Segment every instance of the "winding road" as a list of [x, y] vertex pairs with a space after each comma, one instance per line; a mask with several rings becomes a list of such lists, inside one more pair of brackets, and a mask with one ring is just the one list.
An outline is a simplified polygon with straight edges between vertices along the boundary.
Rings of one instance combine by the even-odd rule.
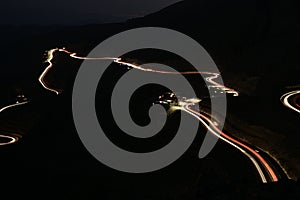
[[231, 88], [229, 88], [216, 82], [215, 79], [219, 78], [220, 74], [212, 72], [200, 72], [196, 71], [186, 72], [173, 72], [158, 70], [151, 69], [142, 67], [143, 66], [134, 65], [134, 64], [122, 61], [122, 58], [110, 57], [93, 58], [77, 56], [77, 53], [71, 52], [63, 48], [61, 49], [57, 48], [49, 51], [48, 52], [48, 56], [45, 62], [49, 64], [46, 68], [42, 73], [39, 78], [39, 81], [43, 87], [47, 90], [48, 90], [57, 94], [60, 94], [61, 92], [60, 90], [52, 88], [47, 84], [46, 77], [49, 71], [52, 69], [53, 65], [54, 54], [58, 52], [63, 52], [67, 54], [71, 57], [76, 59], [85, 60], [111, 60], [114, 62], [124, 66], [131, 67], [138, 70], [155, 73], [170, 74], [176, 75], [176, 74], [188, 75], [199, 74], [206, 75], [210, 76], [205, 80], [212, 85], [208, 87], [215, 88], [219, 88], [219, 89], [224, 91], [224, 92], [233, 94], [233, 96], [238, 96], [239, 94], [238, 92]]
[[[216, 122], [211, 120], [213, 117], [195, 110], [194, 111], [191, 107], [200, 101], [191, 100], [190, 102], [187, 98], [186, 100], [181, 102], [179, 109], [189, 114], [199, 120], [199, 122], [209, 130], [212, 134], [220, 139], [238, 150], [248, 158], [250, 159], [257, 171], [263, 183], [272, 182], [277, 182], [279, 179], [275, 171], [270, 165], [266, 159], [264, 159], [262, 155], [260, 155], [259, 151], [244, 143], [230, 136], [221, 130], [217, 127]], [[76, 53], [68, 51], [65, 49], [53, 49], [48, 52], [48, 57], [46, 61], [49, 64], [39, 78], [40, 83], [45, 89], [60, 95], [60, 90], [52, 88], [47, 84], [46, 80], [47, 73], [52, 69], [53, 65], [52, 61], [55, 53], [60, 52], [66, 53], [71, 57], [76, 59], [85, 60], [111, 60], [121, 65], [122, 66], [131, 67], [135, 69], [153, 73], [172, 74], [181, 74], [188, 75], [199, 74], [205, 75], [209, 76], [205, 79], [209, 84], [208, 88], [217, 88], [222, 91], [233, 95], [238, 97], [239, 93], [233, 89], [227, 87], [218, 83], [216, 80], [220, 75], [220, 74], [212, 72], [200, 72], [196, 71], [186, 72], [173, 72], [158, 70], [151, 69], [125, 62], [120, 58], [110, 57], [96, 58], [92, 58], [79, 56], [78, 57]]]
[[[279, 180], [278, 176], [267, 160], [263, 158], [259, 151], [255, 149], [251, 146], [244, 143], [230, 136], [218, 128], [216, 122], [211, 119], [215, 116], [210, 116], [209, 114], [198, 111], [192, 109], [192, 106], [200, 102], [193, 99], [191, 102], [186, 99], [180, 103], [178, 107], [183, 111], [198, 119], [200, 123], [208, 129], [210, 133], [219, 138], [223, 141], [240, 151], [244, 155], [251, 160], [259, 175], [263, 183], [271, 182], [275, 182]], [[69, 51], [63, 48], [62, 49], [56, 48], [48, 51], [48, 56], [46, 60], [47, 66], [38, 79], [40, 83], [45, 89], [58, 95], [63, 91], [52, 87], [46, 82], [46, 77], [49, 72], [54, 66], [53, 64], [54, 54], [59, 52], [68, 54], [72, 58], [83, 60], [111, 60], [121, 65], [122, 66], [131, 67], [135, 69], [153, 73], [174, 74], [184, 74], [188, 75], [199, 74], [203, 74], [209, 76], [205, 79], [209, 84], [208, 88], [216, 88], [226, 93], [230, 93], [234, 96], [238, 96], [240, 94], [238, 92], [221, 84], [215, 80], [221, 75], [213, 72], [173, 72], [158, 70], [151, 69], [129, 63], [124, 61], [120, 58], [109, 57], [97, 58], [92, 58], [77, 56], [77, 54]], [[300, 91], [294, 91], [286, 94], [281, 98], [283, 103], [288, 107], [300, 113], [300, 106], [296, 103], [299, 96]], [[0, 145], [4, 145], [14, 143], [19, 139], [13, 137], [0, 134], [0, 138], [8, 139], [9, 141]], [[29, 102], [23, 102], [10, 105], [0, 109], [0, 113], [5, 110], [13, 107], [25, 104]], [[293, 105], [290, 104], [291, 101]]]
[[260, 177], [263, 183], [267, 183], [269, 181], [273, 182], [277, 182], [278, 178], [274, 171], [270, 166], [266, 160], [260, 155], [258, 150], [256, 150], [232, 137], [227, 134], [218, 128], [215, 121], [212, 121], [211, 117], [198, 111], [196, 111], [191, 108], [194, 104], [192, 103], [188, 103], [182, 106], [182, 110], [190, 114], [200, 121], [202, 125], [204, 125], [209, 131], [211, 133], [215, 136], [219, 138], [223, 141], [230, 145], [238, 150], [250, 159], [259, 174]]

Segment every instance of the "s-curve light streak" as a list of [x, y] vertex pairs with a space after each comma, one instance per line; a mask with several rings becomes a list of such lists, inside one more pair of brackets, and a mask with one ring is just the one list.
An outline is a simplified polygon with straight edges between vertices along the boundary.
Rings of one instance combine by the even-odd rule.
[[58, 48], [48, 51], [48, 56], [45, 62], [49, 64], [40, 76], [39, 81], [43, 87], [47, 90], [48, 90], [57, 94], [57, 95], [61, 93], [59, 90], [51, 88], [47, 83], [45, 80], [45, 78], [49, 71], [52, 69], [53, 65], [52, 61], [54, 57], [54, 53], [57, 52], [63, 52], [69, 55], [70, 57], [81, 60], [111, 60], [116, 63], [126, 66], [131, 67], [135, 69], [147, 72], [159, 73], [164, 74], [170, 74], [177, 75], [175, 74], [187, 75], [200, 74], [210, 76], [205, 80], [208, 82], [213, 85], [209, 86], [209, 87], [213, 87], [218, 88], [222, 90], [227, 93], [232, 93], [234, 97], [239, 95], [239, 93], [233, 89], [227, 87], [218, 83], [213, 80], [219, 78], [220, 74], [212, 72], [200, 72], [196, 71], [184, 72], [173, 72], [160, 70], [156, 70], [148, 68], [145, 68], [141, 66], [135, 65], [131, 63], [125, 62], [120, 58], [112, 57], [107, 57], [93, 58], [77, 56], [77, 53], [71, 52], [63, 48], [61, 49]]
[[48, 85], [46, 81], [45, 82], [45, 77], [51, 69], [52, 69], [53, 65], [52, 61], [54, 57], [54, 53], [60, 49], [53, 49], [49, 51], [48, 52], [48, 56], [45, 62], [49, 64], [46, 68], [42, 73], [39, 78], [39, 81], [43, 87], [47, 90], [48, 90], [57, 94], [57, 95], [60, 94], [60, 91], [54, 89], [49, 86]]
[[239, 141], [229, 136], [217, 127], [213, 121], [206, 116], [190, 108], [190, 106], [192, 106], [195, 104], [191, 103], [187, 103], [185, 104], [183, 103], [180, 109], [190, 114], [199, 120], [211, 133], [225, 142], [229, 144], [240, 151], [250, 159], [254, 165], [258, 172], [260, 176], [263, 183], [267, 183], [268, 182], [264, 173], [259, 164], [257, 161], [258, 160], [264, 167], [266, 171], [267, 169], [268, 175], [273, 182], [277, 182], [278, 180], [277, 176], [273, 170], [263, 157], [256, 151], [250, 147]]
[[53, 49], [49, 51], [48, 50], [48, 55], [46, 61], [44, 62], [49, 64], [46, 68], [42, 73], [39, 78], [39, 81], [42, 86], [47, 90], [48, 90], [57, 94], [57, 95], [60, 94], [60, 91], [54, 89], [49, 86], [48, 85], [46, 81], [45, 82], [45, 78], [49, 71], [52, 69], [53, 65], [52, 61], [54, 57], [54, 53], [60, 49]]
[[62, 92], [58, 90], [53, 88], [47, 84], [47, 82], [45, 79], [46, 76], [53, 67], [53, 63], [52, 61], [54, 58], [54, 54], [57, 52], [63, 52], [69, 54], [69, 56], [76, 59], [85, 60], [112, 60], [114, 61], [119, 59], [117, 58], [112, 58], [108, 57], [100, 58], [92, 58], [82, 57], [76, 56], [76, 53], [71, 52], [64, 49], [65, 48], [61, 49], [57, 48], [56, 49], [52, 49], [48, 51], [48, 55], [46, 61], [44, 62], [49, 64], [48, 65], [42, 73], [39, 78], [39, 81], [42, 86], [47, 90], [51, 92], [53, 92], [58, 95]]
[[300, 90], [296, 90], [298, 91], [293, 91], [285, 94], [280, 98], [282, 103], [287, 107], [299, 113], [300, 113], [300, 106], [298, 102], [297, 104], [297, 100], [299, 100], [300, 98]]

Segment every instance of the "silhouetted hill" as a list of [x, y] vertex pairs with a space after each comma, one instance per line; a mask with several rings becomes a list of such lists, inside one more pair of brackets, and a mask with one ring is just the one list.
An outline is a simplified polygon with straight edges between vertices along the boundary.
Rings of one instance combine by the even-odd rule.
[[[182, 32], [196, 39], [211, 55], [223, 73], [223, 76], [228, 84], [235, 87], [242, 92], [250, 94], [265, 92], [266, 88], [275, 87], [283, 87], [287, 85], [292, 85], [297, 83], [299, 70], [297, 53], [300, 42], [299, 15], [297, 2], [292, 0], [285, 1], [255, 0], [247, 0], [243, 1], [235, 0], [224, 1], [218, 0], [186, 0], [168, 7], [156, 13], [138, 19], [134, 19], [128, 22], [132, 26], [160, 26], [174, 29]], [[274, 92], [269, 90], [271, 95]]]
[[234, 51], [234, 53], [240, 52], [241, 48], [252, 43], [262, 37], [267, 30], [270, 22], [269, 8], [258, 0], [259, 4], [255, 1], [251, 0], [240, 1], [236, 0], [223, 1], [219, 0], [203, 0], [197, 1], [188, 0], [180, 2], [151, 15], [142, 18], [131, 20], [131, 23], [138, 24], [142, 24], [148, 26], [163, 26], [181, 31], [195, 38], [212, 53], [218, 55], [218, 52], [222, 52], [222, 56], [220, 55], [217, 57], [226, 57], [223, 52], [229, 52]]
[[[170, 6], [158, 12], [139, 18], [130, 20], [125, 23], [98, 25], [90, 25], [75, 27], [4, 27], [3, 36], [4, 44], [14, 47], [15, 54], [7, 53], [6, 49], [1, 49], [1, 54], [6, 58], [11, 58], [6, 63], [10, 65], [15, 55], [26, 57], [34, 51], [42, 56], [44, 50], [56, 47], [66, 46], [75, 50], [80, 49], [79, 53], [86, 54], [95, 46], [109, 36], [131, 28], [147, 26], [156, 26], [174, 29], [184, 33], [196, 39], [211, 55], [221, 70], [225, 79], [230, 86], [237, 85], [239, 90], [249, 94], [259, 92], [260, 88], [265, 88], [271, 81], [263, 81], [269, 78], [270, 72], [276, 81], [280, 78], [281, 82], [276, 84], [280, 87], [294, 83], [297, 79], [295, 72], [299, 72], [297, 55], [299, 42], [299, 15], [297, 8], [296, 1], [290, 0], [286, 1], [256, 0], [226, 0], [186, 0]], [[26, 48], [31, 45], [30, 52]]]

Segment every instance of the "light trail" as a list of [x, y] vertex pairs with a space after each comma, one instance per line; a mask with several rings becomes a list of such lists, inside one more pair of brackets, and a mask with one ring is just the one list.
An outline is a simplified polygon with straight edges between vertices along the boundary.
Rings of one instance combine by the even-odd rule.
[[[257, 160], [259, 161], [268, 173], [268, 175], [273, 182], [279, 181], [277, 177], [273, 170], [263, 157], [255, 150], [248, 146], [227, 135], [218, 128], [216, 122], [211, 120], [207, 117], [199, 112], [193, 110], [189, 107], [195, 104], [194, 100], [192, 101], [185, 100], [186, 102], [179, 106], [180, 109], [190, 114], [199, 120], [211, 133], [225, 142], [229, 144], [240, 151], [251, 160], [258, 172], [260, 176], [263, 183], [268, 182], [264, 173]], [[240, 94], [233, 89], [227, 87], [215, 81], [215, 79], [219, 78], [220, 74], [212, 72], [200, 72], [196, 71], [180, 72], [173, 72], [146, 68], [131, 63], [125, 62], [120, 58], [112, 57], [108, 57], [94, 58], [77, 56], [77, 54], [66, 50], [67, 49], [60, 49], [56, 48], [58, 49], [53, 49], [48, 52], [48, 57], [46, 61], [49, 64], [43, 72], [39, 78], [40, 82], [45, 89], [60, 95], [60, 91], [54, 89], [47, 85], [45, 78], [48, 72], [52, 69], [53, 65], [52, 61], [54, 57], [54, 52], [62, 52], [66, 53], [71, 57], [76, 59], [85, 60], [112, 60], [113, 62], [139, 70], [147, 72], [166, 74], [170, 74], [177, 75], [175, 74], [187, 75], [200, 74], [209, 76], [205, 80], [212, 85], [207, 88], [216, 88], [224, 91], [224, 92], [233, 94], [233, 96], [237, 96]]]
[[263, 183], [267, 183], [268, 182], [264, 173], [256, 159], [262, 164], [267, 171], [270, 178], [273, 182], [277, 182], [278, 180], [277, 176], [273, 170], [267, 162], [257, 151], [233, 138], [228, 135], [221, 130], [216, 126], [215, 122], [210, 119], [201, 113], [191, 109], [190, 106], [194, 105], [194, 103], [182, 103], [181, 110], [182, 110], [190, 114], [199, 120], [211, 133], [225, 142], [229, 144], [240, 151], [241, 152], [251, 160], [258, 172], [260, 176]]
[[0, 141], [3, 140], [10, 140], [6, 142], [0, 142], [0, 146], [2, 146], [12, 144], [17, 142], [19, 138], [17, 137], [4, 135], [0, 134]]
[[24, 101], [26, 102], [22, 102], [9, 105], [4, 107], [0, 109], [0, 113], [6, 110], [14, 107], [23, 105], [29, 103], [29, 101]]
[[[18, 141], [19, 138], [15, 136], [11, 136], [0, 134], [0, 146], [2, 146], [12, 144]], [[29, 103], [29, 101], [24, 101], [26, 102], [22, 102], [9, 105], [4, 107], [0, 109], [0, 113], [6, 110], [14, 107], [23, 105]], [[8, 140], [10, 140], [6, 142], [2, 142], [5, 141]]]
[[48, 90], [57, 94], [57, 95], [61, 93], [60, 91], [53, 89], [49, 86], [48, 85], [46, 81], [45, 82], [45, 78], [49, 71], [52, 69], [53, 65], [52, 61], [54, 57], [54, 53], [60, 49], [53, 49], [49, 51], [48, 50], [48, 55], [46, 61], [44, 62], [49, 64], [46, 68], [42, 73], [39, 78], [39, 81], [42, 86], [47, 90]]
[[76, 59], [85, 60], [111, 60], [116, 63], [126, 66], [131, 67], [135, 69], [147, 72], [166, 74], [180, 75], [190, 75], [197, 74], [206, 75], [210, 75], [210, 77], [206, 78], [206, 81], [213, 85], [208, 86], [209, 88], [211, 87], [218, 88], [224, 91], [224, 92], [233, 94], [233, 96], [238, 96], [239, 94], [238, 92], [233, 89], [227, 87], [218, 83], [213, 80], [220, 77], [220, 74], [212, 72], [200, 72], [196, 71], [182, 72], [173, 72], [160, 70], [156, 70], [148, 68], [145, 68], [141, 66], [135, 65], [131, 63], [125, 62], [120, 58], [114, 57], [109, 57], [93, 58], [77, 56], [77, 53], [71, 52], [63, 48], [61, 49], [57, 48], [49, 51], [48, 52], [48, 56], [45, 62], [49, 64], [48, 65], [44, 71], [42, 73], [39, 78], [39, 81], [43, 87], [47, 90], [48, 90], [57, 94], [57, 95], [61, 93], [62, 92], [58, 90], [50, 87], [45, 80], [45, 78], [49, 71], [53, 68], [53, 64], [52, 61], [54, 58], [54, 53], [59, 52], [63, 52], [67, 54], [71, 57]]
[[[289, 92], [285, 94], [280, 98], [282, 103], [287, 107], [299, 113], [300, 113], [300, 106], [298, 102], [297, 104], [297, 100], [300, 99], [300, 90], [296, 90], [296, 91]], [[293, 105], [289, 102], [291, 102], [295, 105]]]

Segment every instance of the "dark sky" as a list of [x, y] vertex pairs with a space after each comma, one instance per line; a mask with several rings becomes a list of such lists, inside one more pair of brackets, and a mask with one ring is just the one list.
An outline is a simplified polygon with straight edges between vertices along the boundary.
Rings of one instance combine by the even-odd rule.
[[82, 24], [93, 23], [112, 22], [145, 15], [159, 10], [180, 0], [51, 0], [47, 1], [43, 0], [2, 0], [0, 8], [0, 24], [12, 24], [16, 25], [33, 24], [42, 24], [46, 25], [53, 24]]

